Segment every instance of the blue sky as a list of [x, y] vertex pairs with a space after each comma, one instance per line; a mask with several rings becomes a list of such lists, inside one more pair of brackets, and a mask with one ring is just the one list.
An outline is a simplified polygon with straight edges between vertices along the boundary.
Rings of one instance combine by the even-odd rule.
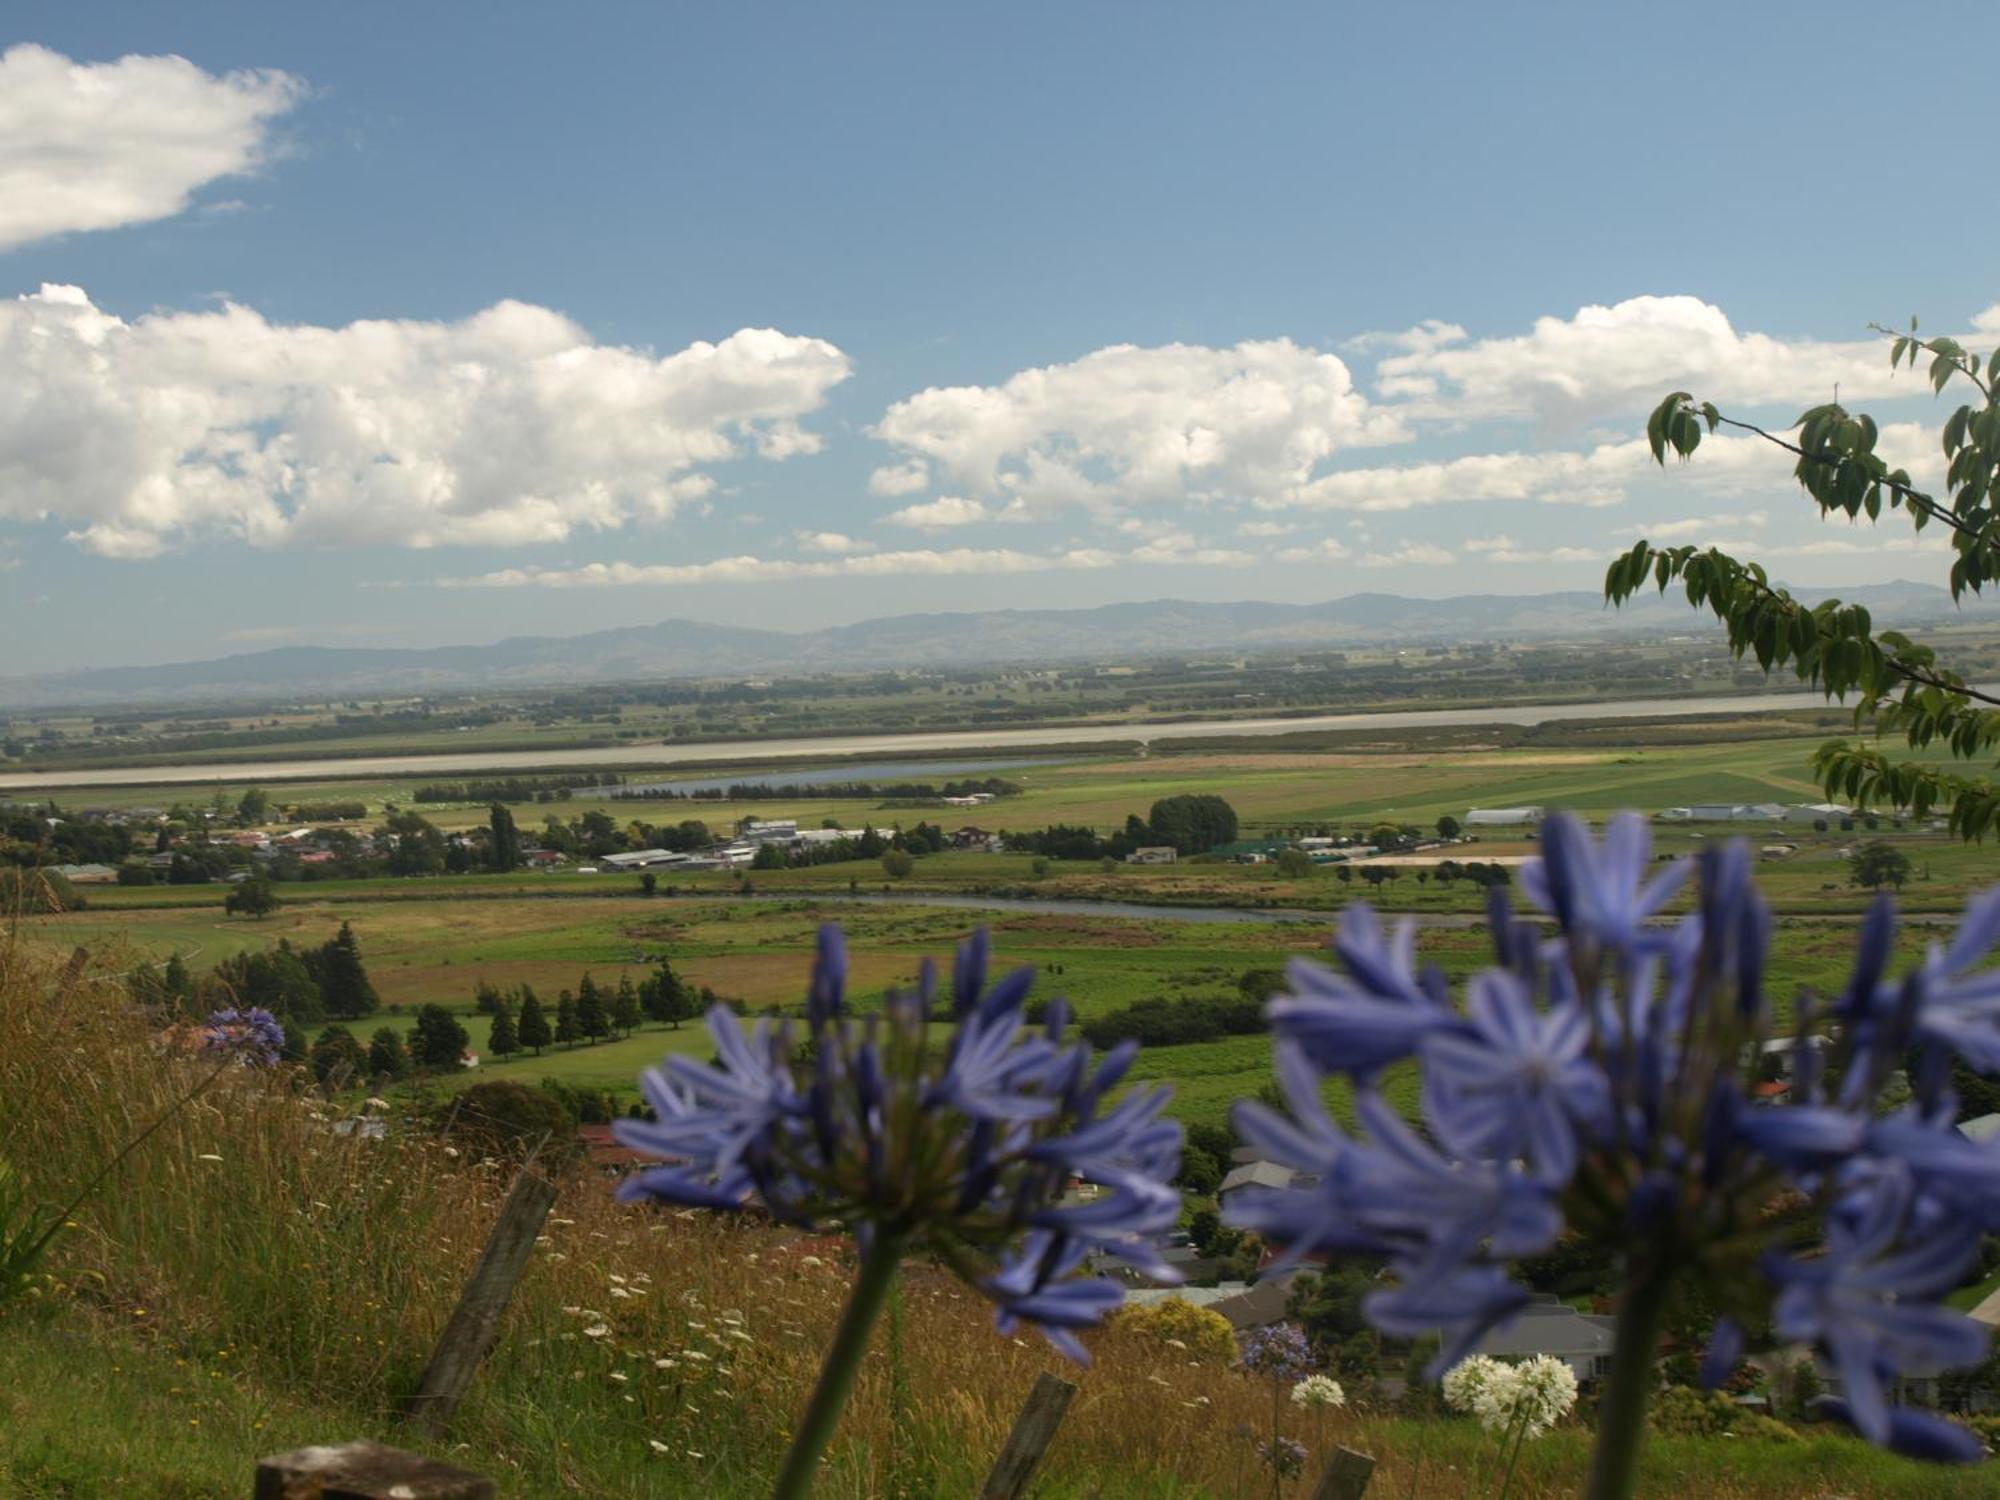
[[[1930, 98], [1986, 98], [1998, 24], [1985, 6], [1756, 5], [1710, 31], [1655, 6], [494, 6], [12, 5], [0, 40], [0, 390], [0, 671], [179, 658], [300, 642], [421, 645], [686, 617], [792, 628], [899, 612], [1163, 597], [1317, 599], [1365, 589], [1428, 595], [1596, 586], [1607, 553], [1639, 535], [1735, 545], [1804, 584], [1943, 575], [1899, 526], [1878, 537], [1819, 522], [1776, 454], [1717, 446], [1684, 471], [1651, 475], [1631, 447], [1650, 404], [1679, 384], [1780, 421], [1839, 389], [1890, 424], [1884, 447], [1925, 476], [1937, 406], [1865, 340], [1871, 317], [2000, 340], [2000, 287], [1985, 256], [2000, 208], [1962, 190], [1963, 150]], [[1923, 77], [1903, 98], [1861, 80], [1857, 60]]]

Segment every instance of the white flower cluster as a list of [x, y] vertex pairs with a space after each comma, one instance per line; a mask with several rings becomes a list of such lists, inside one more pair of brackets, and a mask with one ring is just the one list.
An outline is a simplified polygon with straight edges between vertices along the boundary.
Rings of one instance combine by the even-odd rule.
[[1446, 1372], [1440, 1383], [1442, 1398], [1448, 1408], [1461, 1414], [1471, 1415], [1481, 1394], [1497, 1374], [1505, 1380], [1507, 1367], [1485, 1355], [1473, 1355], [1453, 1366]]
[[1575, 1376], [1567, 1362], [1548, 1356], [1536, 1356], [1519, 1364], [1509, 1364], [1484, 1356], [1472, 1356], [1447, 1372], [1440, 1385], [1446, 1405], [1453, 1410], [1476, 1417], [1489, 1431], [1509, 1432], [1519, 1428], [1527, 1438], [1542, 1435], [1573, 1409], [1579, 1392]]
[[1323, 1374], [1313, 1374], [1301, 1379], [1291, 1388], [1290, 1399], [1294, 1405], [1302, 1407], [1343, 1407], [1346, 1403], [1344, 1389], [1337, 1380]]

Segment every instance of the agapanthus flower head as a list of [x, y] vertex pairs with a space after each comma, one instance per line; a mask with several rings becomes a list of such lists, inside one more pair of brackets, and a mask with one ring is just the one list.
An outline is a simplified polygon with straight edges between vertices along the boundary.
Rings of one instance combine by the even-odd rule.
[[1447, 1408], [1463, 1415], [1471, 1415], [1487, 1386], [1497, 1380], [1510, 1380], [1509, 1368], [1490, 1356], [1472, 1355], [1457, 1362], [1445, 1371], [1440, 1381], [1440, 1394]]
[[1309, 1341], [1297, 1326], [1289, 1323], [1279, 1323], [1250, 1330], [1240, 1338], [1240, 1363], [1245, 1371], [1283, 1381], [1296, 1381], [1311, 1371], [1315, 1363]]
[[804, 1227], [844, 1227], [867, 1245], [882, 1239], [938, 1257], [995, 1302], [1002, 1331], [1027, 1321], [1073, 1358], [1085, 1357], [1076, 1331], [1096, 1325], [1123, 1300], [1119, 1283], [1087, 1272], [1100, 1255], [1121, 1259], [1160, 1283], [1181, 1279], [1161, 1258], [1155, 1240], [1178, 1221], [1181, 1127], [1162, 1118], [1167, 1089], [1134, 1089], [1113, 1100], [1134, 1058], [1130, 1046], [1095, 1059], [1087, 1043], [1065, 1037], [1067, 1009], [1054, 1001], [1044, 1028], [1030, 1028], [1023, 1015], [1033, 973], [1023, 969], [988, 983], [985, 934], [964, 944], [953, 967], [948, 1013], [939, 1006], [936, 968], [926, 963], [915, 988], [889, 993], [879, 1013], [856, 1015], [846, 997], [847, 954], [838, 927], [823, 927], [806, 1006], [805, 1047], [789, 1024], [745, 1023], [720, 1006], [706, 1018], [718, 1054], [712, 1064], [677, 1055], [641, 1076], [641, 1089], [656, 1118], [617, 1122], [623, 1143], [669, 1164], [627, 1178], [619, 1193], [715, 1208], [760, 1206], [780, 1221]]
[[1316, 1373], [1304, 1377], [1293, 1385], [1289, 1399], [1294, 1405], [1306, 1408], [1339, 1408], [1347, 1404], [1344, 1389], [1332, 1376]]
[[[2000, 890], [1974, 899], [1956, 933], [1907, 974], [1892, 974], [1894, 908], [1879, 902], [1863, 924], [1852, 977], [1828, 1009], [1797, 996], [1782, 1030], [1764, 978], [1773, 925], [1744, 846], [1732, 842], [1656, 869], [1642, 818], [1617, 816], [1600, 842], [1574, 816], [1545, 822], [1542, 858], [1523, 867], [1521, 886], [1555, 922], [1554, 935], [1534, 933], [1499, 900], [1492, 912], [1501, 966], [1473, 978], [1459, 1008], [1372, 915], [1347, 914], [1334, 944], [1349, 972], [1295, 967], [1292, 991], [1270, 1004], [1285, 1111], [1240, 1104], [1237, 1126], [1250, 1145], [1298, 1170], [1310, 1186], [1239, 1193], [1227, 1216], [1296, 1258], [1313, 1253], [1361, 1253], [1387, 1260], [1396, 1280], [1364, 1305], [1378, 1328], [1404, 1336], [1439, 1333], [1447, 1401], [1473, 1411], [1476, 1391], [1538, 1381], [1534, 1421], [1563, 1403], [1566, 1369], [1525, 1376], [1466, 1354], [1529, 1300], [1509, 1266], [1569, 1232], [1618, 1256], [1629, 1285], [1696, 1279], [1722, 1314], [1704, 1374], [1719, 1380], [1743, 1353], [1746, 1327], [1813, 1342], [1843, 1376], [1846, 1416], [1872, 1440], [1918, 1447], [1922, 1429], [1888, 1405], [1899, 1370], [1963, 1366], [1983, 1357], [1986, 1333], [1941, 1301], [1961, 1281], [1982, 1233], [2000, 1230], [2000, 1149], [1970, 1143], [1952, 1127], [1951, 1065], [2000, 1066], [2000, 976], [1989, 960], [2000, 933]], [[1412, 1062], [1422, 1071], [1421, 1120], [1402, 1120], [1374, 1088], [1382, 1068]], [[1319, 1098], [1325, 1076], [1341, 1075], [1355, 1094], [1355, 1130], [1334, 1123]], [[1790, 1090], [1774, 1103], [1757, 1086], [1774, 1041], [1795, 1059]], [[1893, 1109], [1881, 1100], [1911, 1059], [1912, 1101]], [[1692, 872], [1695, 888], [1684, 916], [1667, 911]]]
[[1259, 1459], [1264, 1466], [1272, 1470], [1281, 1478], [1289, 1479], [1303, 1473], [1309, 1457], [1307, 1448], [1297, 1440], [1282, 1436], [1267, 1440], [1259, 1440], [1256, 1446]]
[[230, 1054], [249, 1066], [272, 1066], [279, 1060], [285, 1043], [285, 1034], [282, 1024], [267, 1010], [255, 1007], [242, 1009], [231, 1008], [213, 1011], [204, 1023], [203, 1044], [208, 1051]]

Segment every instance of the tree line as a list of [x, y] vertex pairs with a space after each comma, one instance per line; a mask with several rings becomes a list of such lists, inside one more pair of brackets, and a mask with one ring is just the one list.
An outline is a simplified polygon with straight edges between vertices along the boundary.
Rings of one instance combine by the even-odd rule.
[[1089, 827], [1057, 824], [1041, 830], [1010, 833], [1003, 836], [1009, 850], [1071, 860], [1122, 859], [1140, 847], [1170, 847], [1182, 855], [1204, 853], [1237, 840], [1240, 822], [1234, 808], [1222, 797], [1210, 794], [1183, 794], [1154, 801], [1146, 819], [1130, 814], [1123, 829], [1106, 837]]
[[367, 972], [358, 940], [349, 923], [343, 922], [336, 935], [315, 947], [294, 947], [289, 939], [282, 939], [271, 949], [246, 951], [226, 957], [206, 976], [194, 977], [177, 954], [158, 967], [141, 967], [127, 977], [128, 991], [136, 1002], [168, 1015], [198, 1018], [225, 1007], [266, 1009], [283, 1024], [289, 1038], [305, 1027], [328, 1019], [353, 1020], [372, 1014], [380, 1007], [380, 998]]

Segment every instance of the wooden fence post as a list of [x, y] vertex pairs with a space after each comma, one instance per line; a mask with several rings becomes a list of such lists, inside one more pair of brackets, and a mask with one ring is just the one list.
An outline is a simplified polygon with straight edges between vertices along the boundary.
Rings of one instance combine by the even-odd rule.
[[1314, 1494], [1314, 1500], [1361, 1500], [1371, 1481], [1377, 1463], [1373, 1457], [1342, 1447], [1337, 1446]]
[[1047, 1372], [1039, 1375], [982, 1490], [980, 1500], [1016, 1500], [1024, 1494], [1031, 1476], [1055, 1435], [1078, 1388], [1073, 1384]]
[[558, 1192], [554, 1182], [525, 1166], [514, 1184], [458, 1304], [441, 1335], [417, 1391], [407, 1406], [407, 1415], [418, 1429], [435, 1438], [443, 1434], [497, 1333], [498, 1326]]
[[367, 1441], [358, 1441], [335, 1446], [316, 1446], [267, 1457], [258, 1463], [252, 1500], [495, 1500], [497, 1492], [493, 1481], [445, 1463]]

